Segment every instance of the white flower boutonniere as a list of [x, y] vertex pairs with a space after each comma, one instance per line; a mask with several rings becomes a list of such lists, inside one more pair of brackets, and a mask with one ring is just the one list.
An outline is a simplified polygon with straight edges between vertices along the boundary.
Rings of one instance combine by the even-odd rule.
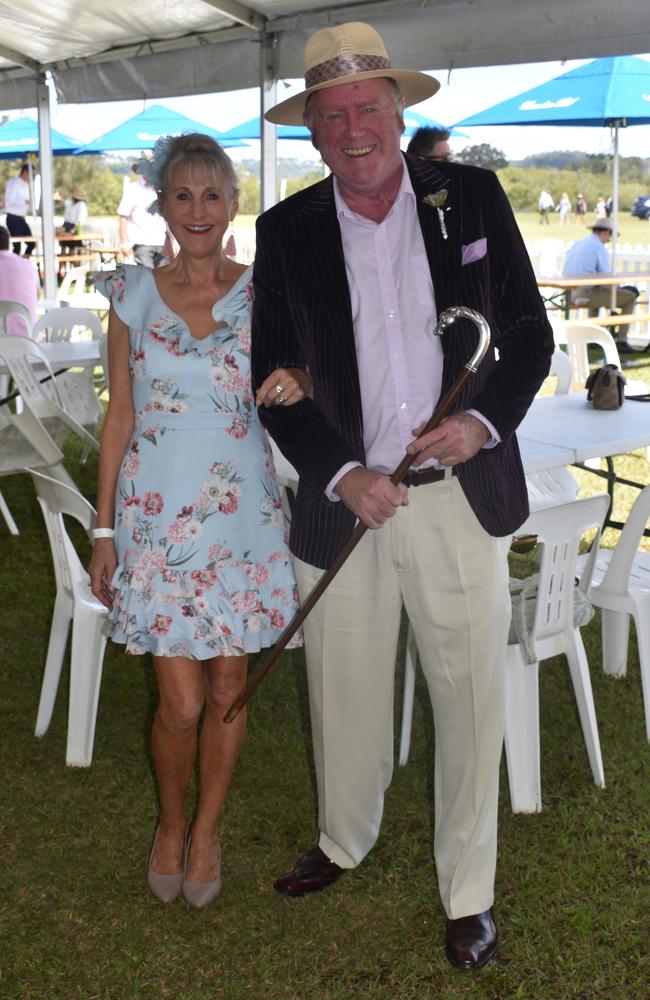
[[437, 210], [440, 228], [443, 239], [448, 239], [448, 234], [446, 228], [443, 211], [448, 195], [447, 189], [442, 189], [434, 193], [427, 194], [423, 199], [423, 203]]

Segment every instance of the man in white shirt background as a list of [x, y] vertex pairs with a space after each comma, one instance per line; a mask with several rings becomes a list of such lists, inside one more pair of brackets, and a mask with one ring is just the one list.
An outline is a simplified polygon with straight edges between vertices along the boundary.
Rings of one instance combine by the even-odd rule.
[[[7, 182], [5, 189], [4, 208], [6, 215], [6, 226], [11, 236], [32, 236], [32, 232], [25, 217], [33, 212], [29, 182], [29, 167], [27, 163], [23, 163], [18, 174]], [[34, 242], [26, 242], [25, 247], [25, 256], [30, 257], [34, 250]], [[16, 242], [13, 248], [16, 254], [21, 254], [21, 242]]]
[[[147, 210], [156, 198], [156, 192], [146, 184], [145, 179], [140, 177], [135, 181], [126, 186], [117, 211], [119, 218], [119, 243], [123, 254], [133, 255], [135, 263], [154, 268], [167, 263], [168, 259], [165, 253], [166, 225], [159, 213], [152, 214]], [[137, 174], [135, 165], [131, 168]]]

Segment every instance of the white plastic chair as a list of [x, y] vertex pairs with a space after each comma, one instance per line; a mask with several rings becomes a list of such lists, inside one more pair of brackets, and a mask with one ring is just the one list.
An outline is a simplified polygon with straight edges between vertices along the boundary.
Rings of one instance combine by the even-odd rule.
[[[595, 324], [565, 320], [555, 326], [554, 331], [556, 343], [566, 343], [573, 370], [573, 379], [570, 391], [584, 391], [587, 379], [590, 373], [588, 350], [590, 346], [597, 346], [603, 351], [605, 364], [613, 364], [621, 370], [621, 362], [614, 338], [609, 331]], [[626, 380], [625, 395], [635, 395], [649, 392], [646, 383], [639, 380]]]
[[103, 329], [101, 319], [89, 309], [68, 307], [58, 307], [47, 311], [35, 322], [33, 329], [33, 339], [38, 339], [38, 334], [43, 333], [46, 340], [50, 342], [93, 339], [98, 340], [103, 336]]
[[537, 535], [542, 545], [536, 599], [529, 604], [524, 600], [524, 616], [531, 617], [530, 636], [536, 662], [526, 662], [520, 641], [509, 639], [506, 662], [505, 745], [512, 808], [514, 812], [537, 812], [542, 808], [540, 759], [538, 670], [540, 661], [564, 653], [567, 658], [581, 724], [594, 781], [598, 787], [604, 787], [605, 780], [588, 664], [576, 616], [575, 578], [580, 540], [586, 531], [595, 527], [597, 531], [588, 560], [584, 561], [580, 589], [583, 594], [588, 589], [602, 524], [607, 512], [609, 499], [606, 493], [544, 508], [532, 513], [520, 532]]
[[573, 380], [573, 368], [571, 359], [567, 353], [560, 348], [556, 347], [552, 356], [549, 374], [555, 375], [556, 379], [555, 394], [565, 394], [570, 391]]
[[76, 266], [69, 269], [65, 274], [60, 285], [58, 295], [60, 301], [68, 300], [73, 297], [80, 294], [85, 294], [85, 289], [89, 268], [85, 266]]
[[[99, 451], [99, 443], [80, 423], [79, 417], [84, 417], [84, 411], [76, 401], [76, 395], [70, 388], [73, 380], [66, 386], [62, 383], [63, 392], [59, 392], [58, 381], [54, 376], [51, 368], [39, 345], [27, 337], [15, 336], [1, 336], [0, 341], [0, 352], [11, 375], [21, 398], [23, 408], [33, 416], [29, 426], [34, 428], [34, 422], [41, 422], [43, 429], [60, 446], [69, 431], [75, 433], [85, 445], [94, 450]], [[47, 376], [49, 380], [43, 383], [39, 380]], [[40, 371], [35, 370], [34, 364], [38, 364]]]
[[[603, 669], [606, 674], [617, 677], [624, 677], [627, 670], [630, 617], [634, 620], [638, 645], [647, 739], [650, 740], [650, 553], [637, 549], [650, 515], [650, 485], [638, 495], [614, 550], [600, 548], [597, 555], [589, 593], [591, 603], [602, 609], [601, 620]], [[579, 565], [585, 560], [581, 557]]]
[[24, 333], [28, 336], [32, 336], [32, 317], [27, 307], [20, 303], [10, 300], [0, 300], [0, 334], [5, 335], [10, 332], [8, 328], [7, 321], [10, 316], [18, 317], [23, 323], [25, 328]]
[[62, 515], [72, 516], [89, 532], [95, 523], [95, 511], [89, 502], [76, 490], [38, 472], [32, 471], [32, 476], [48, 533], [56, 582], [56, 594], [35, 729], [35, 736], [43, 736], [50, 726], [71, 624], [72, 632], [66, 763], [71, 766], [90, 766], [92, 759], [98, 702], [106, 640], [102, 630], [107, 610], [91, 593], [89, 577], [82, 564], [66, 529]]
[[[23, 431], [26, 422], [21, 414], [17, 416], [11, 413], [6, 406], [0, 410], [0, 476], [13, 475], [27, 471], [31, 468], [42, 468], [54, 463], [60, 463], [64, 457], [50, 437], [37, 424], [36, 429], [37, 443], [41, 450], [33, 445]], [[17, 536], [19, 531], [4, 497], [0, 492], [0, 511], [11, 534]]]
[[[555, 469], [526, 474], [526, 481], [530, 510], [535, 511], [552, 505], [563, 504], [575, 499], [580, 485], [566, 467], [560, 467]], [[406, 640], [405, 669], [403, 687], [403, 694], [399, 754], [398, 758], [400, 766], [405, 766], [408, 761], [410, 749], [416, 668], [418, 657], [418, 651], [413, 630], [409, 622]]]

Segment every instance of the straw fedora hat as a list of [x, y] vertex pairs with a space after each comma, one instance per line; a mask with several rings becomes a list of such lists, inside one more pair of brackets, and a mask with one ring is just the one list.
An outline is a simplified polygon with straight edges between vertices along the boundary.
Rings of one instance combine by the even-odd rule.
[[86, 200], [86, 197], [85, 193], [81, 187], [77, 185], [74, 185], [71, 190], [71, 198], [78, 200]]
[[305, 90], [277, 105], [265, 114], [267, 120], [276, 124], [302, 124], [305, 105], [308, 96], [317, 91], [355, 82], [382, 77], [392, 78], [397, 83], [404, 98], [404, 107], [418, 103], [436, 93], [441, 85], [432, 77], [418, 71], [393, 69], [381, 37], [370, 25], [360, 22], [350, 22], [316, 31], [306, 42], [304, 56]]

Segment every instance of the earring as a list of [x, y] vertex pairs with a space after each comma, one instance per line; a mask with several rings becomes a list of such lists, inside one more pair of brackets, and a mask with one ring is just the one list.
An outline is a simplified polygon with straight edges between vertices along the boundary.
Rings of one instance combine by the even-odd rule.
[[231, 258], [236, 258], [237, 251], [234, 231], [232, 225], [233, 219], [231, 216], [230, 222], [230, 226], [226, 237], [226, 241], [224, 247], [224, 251], [225, 255]]

